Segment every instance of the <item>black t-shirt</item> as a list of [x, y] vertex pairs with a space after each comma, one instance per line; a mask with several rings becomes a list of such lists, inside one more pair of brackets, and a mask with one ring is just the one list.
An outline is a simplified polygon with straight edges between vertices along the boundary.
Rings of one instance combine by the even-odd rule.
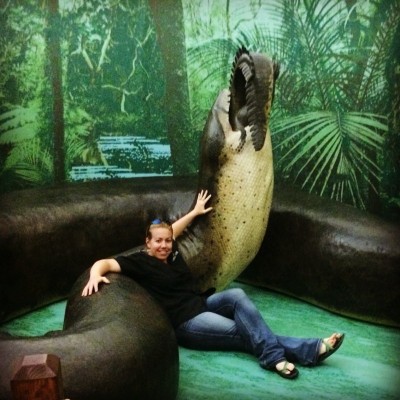
[[[185, 262], [178, 252], [174, 249], [173, 253], [169, 256], [167, 264], [152, 256], [148, 255], [145, 250], [140, 251], [124, 256], [122, 255], [114, 257], [120, 266], [122, 273], [130, 277], [146, 289], [160, 304], [166, 312], [174, 328], [178, 327], [182, 323], [192, 318], [206, 310], [205, 301], [205, 295], [199, 294], [193, 290], [194, 282], [193, 277]], [[211, 290], [206, 293], [210, 294]]]

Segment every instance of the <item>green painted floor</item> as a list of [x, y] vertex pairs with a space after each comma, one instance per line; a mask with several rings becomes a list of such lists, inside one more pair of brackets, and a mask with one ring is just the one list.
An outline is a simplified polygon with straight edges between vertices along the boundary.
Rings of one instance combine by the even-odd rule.
[[[207, 400], [214, 399], [223, 400], [288, 399], [367, 400], [400, 399], [400, 362], [399, 358], [400, 330], [361, 322], [339, 316], [292, 298], [236, 282], [231, 287], [242, 287], [259, 308], [271, 328], [278, 334], [309, 337], [328, 337], [333, 331], [346, 332], [346, 338], [340, 350], [318, 367], [310, 368], [299, 366], [300, 372], [299, 378], [293, 381], [283, 379], [273, 372], [265, 371], [259, 367], [255, 358], [249, 355], [240, 353], [194, 351], [180, 348], [180, 383], [178, 400]], [[66, 302], [60, 302], [3, 325], [0, 328], [14, 334], [30, 336], [41, 335], [50, 330], [61, 329]]]

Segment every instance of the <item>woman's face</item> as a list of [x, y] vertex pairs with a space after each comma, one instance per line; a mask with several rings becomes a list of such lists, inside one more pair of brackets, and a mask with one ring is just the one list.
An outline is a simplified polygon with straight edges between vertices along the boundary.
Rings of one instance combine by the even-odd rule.
[[156, 227], [151, 229], [151, 239], [147, 238], [146, 241], [146, 245], [148, 250], [148, 254], [155, 257], [163, 262], [167, 262], [167, 259], [170, 254], [172, 250], [173, 242], [172, 233], [170, 229], [163, 227]]

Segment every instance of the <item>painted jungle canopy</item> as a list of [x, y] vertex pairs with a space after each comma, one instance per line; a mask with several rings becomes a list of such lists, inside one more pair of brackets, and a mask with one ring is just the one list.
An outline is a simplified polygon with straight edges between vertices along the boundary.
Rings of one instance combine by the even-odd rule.
[[280, 64], [280, 76], [277, 83], [271, 122], [275, 175], [275, 180], [383, 215], [400, 219], [399, 115], [400, 79], [400, 0], [326, 0], [165, 0], [14, 0], [0, 2], [0, 189], [2, 193], [37, 186], [46, 186], [68, 182], [170, 175], [196, 175], [199, 162], [199, 139], [209, 111], [216, 96], [228, 81], [234, 56], [240, 46], [267, 54]]

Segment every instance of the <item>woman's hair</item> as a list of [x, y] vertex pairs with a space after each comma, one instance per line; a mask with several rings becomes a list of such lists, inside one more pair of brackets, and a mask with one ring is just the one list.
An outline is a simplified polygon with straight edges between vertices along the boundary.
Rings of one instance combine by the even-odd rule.
[[150, 223], [146, 229], [146, 239], [151, 239], [152, 237], [151, 230], [154, 228], [166, 228], [170, 230], [171, 234], [173, 234], [172, 224], [168, 221], [164, 221], [159, 219], [155, 219]]

